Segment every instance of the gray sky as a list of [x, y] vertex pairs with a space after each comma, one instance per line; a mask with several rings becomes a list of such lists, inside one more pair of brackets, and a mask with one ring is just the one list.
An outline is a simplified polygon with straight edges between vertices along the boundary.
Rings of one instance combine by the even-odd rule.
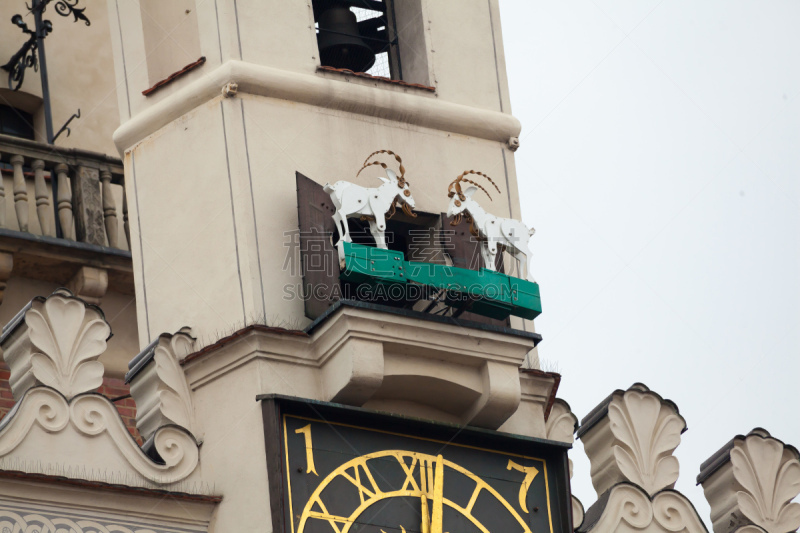
[[[545, 367], [564, 374], [559, 394], [580, 418], [612, 391], [640, 381], [678, 405], [689, 426], [676, 453], [682, 467], [677, 488], [691, 499], [710, 529], [708, 506], [694, 482], [700, 463], [733, 437], [760, 425], [788, 443], [800, 446], [800, 331], [800, 2], [771, 0], [501, 0], [502, 23], [513, 110], [524, 126], [516, 159], [525, 221], [534, 227], [532, 273], [541, 286], [544, 311], [536, 326], [544, 338], [539, 351]], [[589, 464], [578, 441], [575, 445], [573, 491], [587, 507], [597, 499], [589, 477]]]

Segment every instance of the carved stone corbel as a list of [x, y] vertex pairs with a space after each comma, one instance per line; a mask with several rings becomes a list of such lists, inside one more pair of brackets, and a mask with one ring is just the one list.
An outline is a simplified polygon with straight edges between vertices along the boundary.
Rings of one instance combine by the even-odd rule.
[[797, 449], [774, 438], [764, 429], [756, 428], [746, 436], [738, 435], [701, 465], [701, 470], [696, 481], [703, 486], [705, 496], [711, 508], [711, 516], [714, 533], [754, 533], [758, 532], [783, 533], [796, 530], [800, 525], [800, 503], [790, 503], [800, 492], [800, 455]]
[[108, 275], [106, 270], [87, 266], [82, 266], [68, 283], [67, 288], [76, 296], [89, 303], [99, 306], [106, 292], [108, 287]]
[[665, 400], [642, 384], [636, 383], [626, 391], [618, 390], [613, 393], [584, 418], [577, 435], [583, 442], [585, 451], [590, 460], [592, 481], [599, 497], [616, 484], [623, 482], [633, 483], [652, 496], [663, 489], [673, 487], [679, 476], [679, 462], [672, 454], [680, 443], [680, 435], [686, 428], [686, 423], [673, 402]]
[[137, 428], [144, 439], [149, 439], [160, 428], [167, 425], [177, 425], [187, 430], [197, 439], [199, 435], [190, 390], [180, 363], [181, 359], [193, 352], [196, 338], [192, 337], [190, 328], [183, 328], [174, 334], [162, 334], [129, 363], [129, 371], [126, 377], [126, 383], [130, 383], [130, 390], [137, 407]]
[[94, 390], [101, 385], [104, 371], [103, 364], [96, 360], [106, 350], [106, 341], [111, 335], [111, 329], [100, 309], [77, 298], [68, 289], [59, 289], [47, 298], [36, 297], [26, 306], [4, 327], [0, 342], [4, 358], [10, 369], [9, 383], [14, 397], [18, 402], [29, 388], [39, 385], [46, 385], [63, 394], [68, 400], [79, 394]]
[[[568, 403], [562, 399], [558, 398], [554, 401], [545, 425], [546, 432], [544, 437], [549, 440], [553, 440], [572, 444], [574, 441], [574, 435], [578, 428], [578, 420], [577, 416], [573, 414]], [[572, 501], [573, 529], [578, 529], [583, 522], [585, 514], [583, 504], [573, 494]], [[571, 480], [573, 473], [573, 462], [569, 458], [569, 474]]]

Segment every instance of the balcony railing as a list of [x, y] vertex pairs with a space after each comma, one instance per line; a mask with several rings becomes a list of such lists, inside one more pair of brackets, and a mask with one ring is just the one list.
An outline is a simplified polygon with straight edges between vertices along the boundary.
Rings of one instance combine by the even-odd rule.
[[84, 243], [89, 245], [124, 250], [130, 250], [129, 226], [127, 219], [127, 200], [125, 196], [122, 160], [101, 154], [77, 149], [65, 149], [0, 134], [0, 232], [7, 230]]
[[40, 281], [69, 288], [87, 301], [97, 304], [108, 291], [133, 296], [134, 287], [122, 161], [116, 158], [83, 150], [56, 147], [0, 134], [0, 303], [8, 286], [14, 284], [17, 298], [30, 298], [25, 291], [41, 286], [26, 281], [18, 282], [12, 278]]

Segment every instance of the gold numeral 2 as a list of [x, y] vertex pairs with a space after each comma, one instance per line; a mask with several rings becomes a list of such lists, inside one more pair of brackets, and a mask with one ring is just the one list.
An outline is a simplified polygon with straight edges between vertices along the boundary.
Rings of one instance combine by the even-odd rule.
[[302, 428], [295, 430], [295, 434], [303, 434], [305, 439], [306, 453], [307, 467], [306, 469], [308, 473], [312, 473], [318, 476], [318, 474], [315, 469], [314, 459], [313, 454], [311, 430], [311, 425], [309, 424]]

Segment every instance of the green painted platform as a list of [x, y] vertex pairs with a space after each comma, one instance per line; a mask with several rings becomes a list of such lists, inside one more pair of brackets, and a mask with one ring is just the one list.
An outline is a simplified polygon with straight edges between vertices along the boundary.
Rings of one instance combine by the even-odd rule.
[[446, 301], [457, 307], [461, 302], [468, 302], [468, 311], [497, 319], [504, 319], [511, 315], [534, 320], [542, 311], [538, 284], [484, 268], [478, 271], [437, 264], [405, 261], [402, 253], [353, 243], [340, 242], [340, 253], [343, 257], [340, 278], [344, 280], [359, 283], [397, 285], [413, 283], [447, 291]]

